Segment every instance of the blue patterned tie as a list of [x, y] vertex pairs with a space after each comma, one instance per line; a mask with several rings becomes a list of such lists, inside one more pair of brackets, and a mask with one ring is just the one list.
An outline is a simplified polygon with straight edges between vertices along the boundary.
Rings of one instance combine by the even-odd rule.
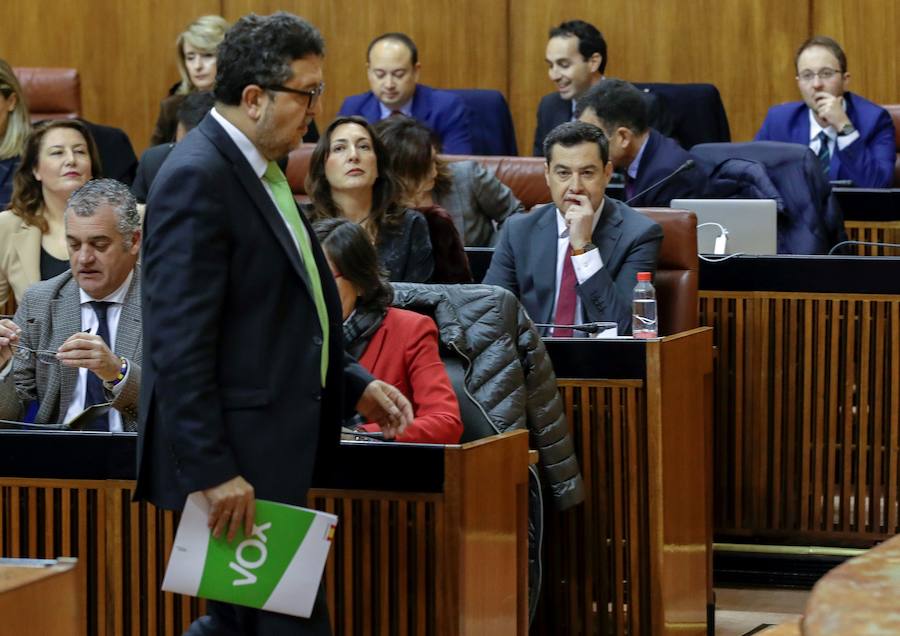
[[[104, 391], [103, 382], [100, 377], [88, 369], [84, 408], [94, 405], [108, 402]], [[112, 303], [99, 301], [94, 301], [90, 303], [98, 319], [98, 328], [97, 333], [109, 347], [110, 337], [107, 316], [108, 307]], [[109, 427], [108, 413], [96, 417], [85, 426], [85, 430], [108, 431]]]
[[819, 161], [826, 178], [829, 176], [830, 168], [831, 153], [829, 151], [829, 139], [825, 131], [821, 131], [818, 136], [820, 143], [819, 149], [817, 155]]

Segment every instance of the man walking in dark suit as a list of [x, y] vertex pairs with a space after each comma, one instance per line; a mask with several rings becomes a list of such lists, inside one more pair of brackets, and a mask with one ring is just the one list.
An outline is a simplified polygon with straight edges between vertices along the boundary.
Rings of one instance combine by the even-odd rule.
[[697, 165], [681, 171], [662, 183], [658, 183], [673, 174], [691, 158], [690, 154], [672, 139], [663, 135], [648, 125], [647, 109], [641, 92], [630, 83], [617, 79], [604, 79], [592, 87], [576, 102], [580, 120], [600, 127], [608, 138], [610, 159], [615, 169], [623, 172], [625, 180], [625, 197], [633, 207], [668, 207], [672, 199], [697, 198], [704, 196], [708, 185], [707, 175]]
[[[342, 351], [340, 301], [327, 263], [312, 231], [294, 202], [287, 181], [275, 162], [298, 145], [321, 104], [324, 43], [315, 27], [294, 15], [278, 13], [270, 16], [244, 16], [228, 32], [218, 51], [215, 109], [173, 149], [150, 190], [145, 227], [143, 301], [146, 355], [141, 399], [136, 496], [165, 508], [178, 509], [189, 493], [201, 491], [210, 505], [209, 524], [214, 536], [233, 540], [239, 528], [251, 534], [256, 497], [303, 506], [315, 466], [325, 468], [338, 443], [341, 418], [355, 407], [367, 421], [378, 421], [388, 438], [401, 431], [412, 418], [411, 406], [396, 389], [374, 379]], [[321, 592], [309, 620], [210, 601], [209, 614], [192, 624], [189, 634], [329, 634], [327, 611]]]
[[[624, 204], [603, 195], [612, 172], [606, 137], [598, 127], [582, 122], [568, 122], [551, 131], [545, 141], [545, 175], [554, 202], [528, 213], [512, 215], [504, 225], [484, 283], [499, 285], [514, 292], [535, 322], [569, 325], [590, 321], [612, 321], [618, 324], [619, 335], [631, 333], [631, 294], [639, 271], [655, 272], [663, 232], [658, 225]], [[555, 329], [552, 335], [560, 337], [574, 335], [570, 329]]]
[[26, 402], [39, 401], [36, 424], [64, 424], [91, 405], [111, 402], [111, 410], [88, 423], [90, 430], [136, 431], [138, 395], [141, 382], [140, 268], [136, 265], [141, 242], [141, 221], [134, 198], [126, 186], [109, 178], [90, 181], [71, 195], [64, 217], [71, 269], [28, 288], [13, 320], [0, 320], [0, 419], [21, 419]]

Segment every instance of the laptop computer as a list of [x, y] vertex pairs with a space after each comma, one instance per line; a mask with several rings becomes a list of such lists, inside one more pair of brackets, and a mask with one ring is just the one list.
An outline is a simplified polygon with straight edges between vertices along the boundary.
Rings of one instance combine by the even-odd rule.
[[[774, 199], [673, 199], [670, 204], [671, 208], [693, 211], [697, 215], [698, 227], [697, 237], [699, 254], [733, 254], [772, 255], [777, 254], [777, 207]], [[721, 225], [727, 232], [722, 239], [722, 231], [715, 225], [702, 225], [706, 223]]]

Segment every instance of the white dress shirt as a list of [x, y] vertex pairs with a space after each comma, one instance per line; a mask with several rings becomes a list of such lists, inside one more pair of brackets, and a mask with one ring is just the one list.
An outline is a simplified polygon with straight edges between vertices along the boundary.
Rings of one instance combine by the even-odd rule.
[[[98, 300], [110, 303], [107, 309], [107, 320], [110, 339], [109, 346], [110, 350], [115, 351], [117, 330], [123, 304], [133, 277], [133, 270], [120, 287], [104, 298]], [[84, 410], [87, 386], [87, 375], [90, 371], [85, 368], [78, 368], [78, 375], [70, 404], [63, 421], [69, 422]], [[95, 311], [90, 303], [96, 300], [79, 288], [81, 311], [81, 331], [87, 333], [96, 334], [99, 326], [99, 321]], [[120, 432], [124, 430], [120, 413], [114, 409], [110, 409], [108, 419], [110, 432]], [[130, 372], [130, 367], [124, 378], [111, 389], [115, 396], [121, 391]]]
[[[551, 315], [551, 320], [555, 319], [565, 259], [570, 244], [569, 239], [569, 230], [565, 222], [564, 216], [556, 209], [557, 233], [558, 237], [554, 303]], [[594, 249], [579, 255], [574, 255], [570, 257], [578, 284], [582, 284], [599, 271], [604, 266], [598, 249]], [[576, 304], [574, 324], [585, 323], [580, 296], [576, 296]], [[600, 218], [605, 202], [604, 198], [594, 215], [592, 222], [592, 235]], [[584, 334], [580, 332], [575, 332], [576, 337]]]

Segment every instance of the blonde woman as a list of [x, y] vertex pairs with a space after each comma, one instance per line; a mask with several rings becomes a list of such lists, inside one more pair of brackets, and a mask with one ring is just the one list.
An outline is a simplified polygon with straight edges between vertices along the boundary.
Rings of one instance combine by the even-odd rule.
[[9, 64], [0, 58], [0, 210], [6, 209], [11, 201], [13, 176], [19, 163], [30, 128], [30, 117], [21, 87]]
[[4, 307], [11, 296], [19, 303], [25, 290], [35, 282], [48, 279], [69, 269], [69, 263], [63, 217], [69, 196], [89, 180], [101, 176], [100, 160], [93, 139], [83, 122], [74, 120], [50, 120], [36, 124], [26, 140], [21, 162], [16, 172], [10, 209], [0, 213], [0, 308]]
[[176, 52], [181, 82], [174, 87], [171, 94], [161, 102], [159, 114], [151, 140], [151, 146], [176, 141], [177, 119], [177, 110], [186, 95], [198, 91], [210, 91], [214, 88], [217, 69], [216, 62], [216, 50], [230, 24], [219, 15], [207, 15], [199, 18], [188, 26], [186, 30], [179, 35], [176, 41]]

